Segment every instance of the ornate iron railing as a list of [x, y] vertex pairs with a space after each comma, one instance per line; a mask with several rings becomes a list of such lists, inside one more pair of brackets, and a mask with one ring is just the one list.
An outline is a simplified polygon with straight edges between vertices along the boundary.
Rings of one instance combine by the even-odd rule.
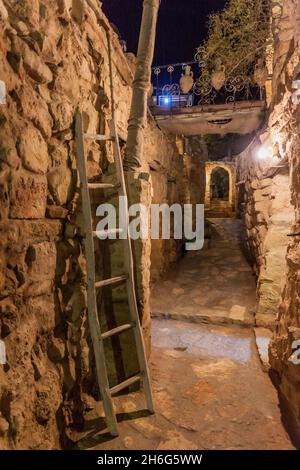
[[257, 66], [252, 76], [231, 75], [227, 77], [221, 61], [217, 62], [213, 71], [208, 70], [207, 62], [204, 49], [199, 47], [195, 56], [195, 60], [190, 62], [173, 64], [164, 66], [154, 67], [152, 70], [152, 75], [153, 93], [151, 99], [151, 106], [155, 107], [168, 108], [200, 106], [212, 104], [234, 104], [241, 101], [265, 101], [265, 89], [266, 73], [264, 68]]

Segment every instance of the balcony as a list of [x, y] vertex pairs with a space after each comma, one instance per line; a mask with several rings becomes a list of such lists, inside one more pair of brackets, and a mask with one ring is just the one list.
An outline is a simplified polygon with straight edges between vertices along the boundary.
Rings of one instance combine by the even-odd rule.
[[176, 64], [152, 68], [153, 93], [149, 100], [149, 106], [159, 125], [164, 130], [173, 134], [195, 135], [204, 134], [224, 134], [229, 133], [248, 134], [258, 129], [264, 119], [266, 106], [266, 92], [264, 86], [259, 86], [255, 81], [254, 77], [235, 76], [225, 77], [225, 73], [221, 70], [211, 75], [195, 61], [184, 64]]

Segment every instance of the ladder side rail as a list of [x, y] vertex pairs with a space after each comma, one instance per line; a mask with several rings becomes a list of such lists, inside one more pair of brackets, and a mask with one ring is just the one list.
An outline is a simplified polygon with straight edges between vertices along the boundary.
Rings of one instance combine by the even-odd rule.
[[112, 435], [118, 436], [117, 422], [113, 407], [112, 401], [109, 389], [108, 378], [103, 341], [101, 335], [101, 330], [99, 321], [95, 285], [96, 280], [95, 269], [95, 263], [94, 246], [92, 222], [92, 213], [91, 209], [87, 178], [85, 158], [85, 152], [83, 136], [83, 126], [81, 113], [77, 109], [76, 118], [76, 140], [77, 158], [81, 189], [83, 210], [84, 222], [86, 232], [85, 235], [85, 250], [87, 262], [88, 294], [88, 315], [89, 327], [94, 350], [98, 382], [108, 427]]

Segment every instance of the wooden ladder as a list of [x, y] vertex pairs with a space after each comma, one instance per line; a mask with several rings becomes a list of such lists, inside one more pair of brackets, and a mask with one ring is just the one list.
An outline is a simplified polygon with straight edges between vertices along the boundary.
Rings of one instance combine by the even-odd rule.
[[[85, 251], [87, 262], [88, 292], [88, 313], [89, 325], [95, 356], [98, 383], [103, 403], [106, 420], [110, 433], [114, 436], [118, 435], [117, 421], [112, 402], [112, 396], [138, 382], [142, 382], [149, 412], [154, 412], [149, 370], [145, 353], [144, 341], [139, 318], [135, 291], [134, 268], [131, 242], [127, 227], [127, 236], [122, 239], [124, 255], [124, 268], [125, 272], [118, 276], [110, 279], [106, 279], [96, 282], [94, 238], [100, 233], [93, 230], [91, 203], [89, 191], [95, 189], [117, 189], [119, 196], [126, 200], [125, 215], [126, 221], [128, 221], [128, 202], [122, 160], [116, 122], [113, 77], [112, 54], [110, 36], [108, 32], [108, 44], [112, 114], [109, 135], [88, 134], [84, 132], [82, 114], [78, 109], [76, 115], [76, 141], [76, 151], [82, 198], [85, 232]], [[118, 335], [129, 330], [133, 330], [140, 372], [136, 375], [111, 388], [109, 384], [104, 349], [104, 341], [114, 335]], [[96, 290], [108, 286], [117, 285], [126, 281], [127, 294], [130, 314], [129, 322], [104, 333], [101, 332], [98, 312]], [[85, 149], [85, 139], [97, 141], [112, 141], [114, 149], [114, 158], [118, 183], [116, 185], [103, 183], [89, 183], [87, 175]], [[121, 229], [115, 229], [114, 233], [120, 233]]]

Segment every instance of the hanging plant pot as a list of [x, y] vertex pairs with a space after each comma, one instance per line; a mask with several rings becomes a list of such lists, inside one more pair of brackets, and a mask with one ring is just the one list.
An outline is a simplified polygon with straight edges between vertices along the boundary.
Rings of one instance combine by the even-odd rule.
[[180, 88], [182, 92], [182, 93], [187, 94], [190, 92], [194, 84], [193, 73], [190, 66], [185, 66], [185, 74], [182, 74], [182, 76], [180, 80]]

